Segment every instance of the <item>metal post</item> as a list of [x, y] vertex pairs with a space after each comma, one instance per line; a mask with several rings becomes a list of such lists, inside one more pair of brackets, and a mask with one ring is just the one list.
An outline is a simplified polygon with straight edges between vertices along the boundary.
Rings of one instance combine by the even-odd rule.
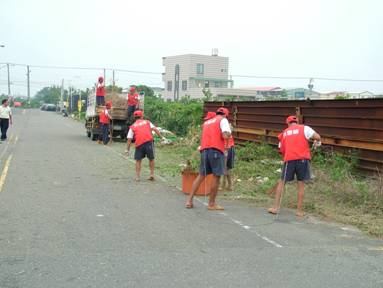
[[114, 93], [115, 79], [115, 71], [113, 68], [112, 75], [112, 95]]
[[10, 97], [11, 93], [10, 86], [11, 82], [10, 81], [10, 74], [9, 63], [7, 63], [7, 67], [8, 81], [8, 97]]
[[30, 104], [30, 68], [28, 64], [27, 66], [27, 94], [28, 104]]

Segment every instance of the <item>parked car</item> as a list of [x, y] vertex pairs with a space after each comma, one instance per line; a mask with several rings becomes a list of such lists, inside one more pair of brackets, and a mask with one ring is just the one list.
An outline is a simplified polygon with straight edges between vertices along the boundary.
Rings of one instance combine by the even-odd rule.
[[56, 111], [56, 105], [52, 104], [43, 104], [40, 108], [40, 110], [45, 111]]

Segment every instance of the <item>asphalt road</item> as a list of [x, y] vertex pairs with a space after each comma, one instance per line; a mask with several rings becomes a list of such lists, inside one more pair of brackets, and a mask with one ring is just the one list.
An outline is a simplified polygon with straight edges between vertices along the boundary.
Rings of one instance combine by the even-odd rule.
[[82, 124], [54, 113], [32, 110], [17, 110], [14, 115], [15, 125], [10, 128], [8, 141], [0, 145], [0, 287], [233, 287], [383, 287], [383, 241], [369, 238], [352, 228], [308, 218], [298, 221], [291, 212], [284, 210], [277, 222], [262, 209], [239, 201], [223, 203], [226, 208], [224, 212], [208, 212], [201, 197], [192, 210], [184, 209], [185, 196], [162, 178], [153, 183], [146, 181], [137, 184], [133, 182], [134, 164], [123, 155], [124, 145], [114, 143], [111, 148], [96, 144], [87, 138]]

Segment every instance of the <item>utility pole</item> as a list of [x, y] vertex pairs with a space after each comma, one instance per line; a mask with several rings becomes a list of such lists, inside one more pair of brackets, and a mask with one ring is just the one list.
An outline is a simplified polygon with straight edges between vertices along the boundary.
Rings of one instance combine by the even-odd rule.
[[27, 66], [27, 94], [28, 104], [30, 104], [30, 68], [28, 64]]
[[113, 68], [112, 75], [112, 94], [114, 92], [115, 80], [115, 71]]
[[103, 71], [104, 85], [106, 84], [106, 70], [104, 67]]
[[7, 63], [7, 67], [8, 81], [8, 97], [10, 97], [11, 93], [10, 86], [11, 82], [10, 81], [10, 74], [9, 63]]

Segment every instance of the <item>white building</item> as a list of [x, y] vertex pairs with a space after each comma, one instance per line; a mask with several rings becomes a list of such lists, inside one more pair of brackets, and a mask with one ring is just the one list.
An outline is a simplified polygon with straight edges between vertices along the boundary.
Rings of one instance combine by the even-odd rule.
[[163, 80], [165, 85], [164, 98], [171, 100], [178, 100], [182, 97], [187, 95], [191, 98], [201, 98], [203, 95], [202, 90], [210, 88], [227, 88], [232, 86], [232, 81], [228, 79], [229, 60], [228, 57], [222, 57], [215, 54], [211, 56], [191, 54], [177, 56], [163, 57], [163, 66], [165, 66], [165, 71], [163, 74]]

